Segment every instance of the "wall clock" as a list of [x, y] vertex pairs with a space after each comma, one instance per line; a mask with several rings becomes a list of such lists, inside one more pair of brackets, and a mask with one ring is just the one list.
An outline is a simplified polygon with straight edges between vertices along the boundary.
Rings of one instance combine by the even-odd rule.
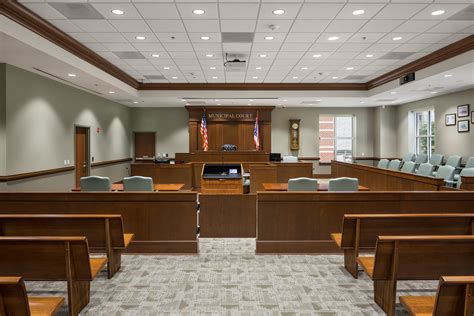
[[299, 150], [300, 138], [300, 120], [298, 119], [294, 119], [290, 120], [290, 149], [293, 150]]

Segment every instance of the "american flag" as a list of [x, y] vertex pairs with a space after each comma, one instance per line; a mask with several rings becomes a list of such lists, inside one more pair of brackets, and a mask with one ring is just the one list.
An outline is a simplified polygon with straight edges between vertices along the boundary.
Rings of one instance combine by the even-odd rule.
[[208, 141], [208, 136], [206, 118], [206, 113], [204, 112], [202, 117], [200, 129], [200, 132], [202, 140], [202, 147], [204, 151], [208, 151], [208, 146], [209, 148]]
[[259, 136], [259, 122], [258, 111], [257, 114], [255, 122], [254, 129], [254, 130], [253, 134], [255, 147], [257, 151], [260, 149]]

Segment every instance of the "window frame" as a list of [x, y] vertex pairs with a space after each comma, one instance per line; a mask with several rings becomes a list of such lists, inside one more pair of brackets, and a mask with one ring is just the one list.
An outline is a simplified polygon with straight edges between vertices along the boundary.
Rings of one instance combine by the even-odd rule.
[[[356, 144], [356, 114], [320, 114], [318, 118], [319, 130], [318, 129], [319, 139], [319, 143], [318, 148], [320, 159], [320, 164], [329, 164], [331, 161], [322, 161], [321, 158], [321, 140], [327, 139], [331, 139], [333, 142], [333, 151], [332, 149], [333, 156], [332, 160], [337, 160], [338, 155], [337, 143], [338, 140], [351, 140], [351, 155], [350, 157], [353, 162], [355, 160]], [[337, 119], [342, 117], [350, 117], [352, 126], [351, 127], [351, 137], [343, 136], [339, 137], [337, 134]], [[320, 125], [321, 121], [321, 117], [326, 117], [333, 117], [333, 137], [321, 137], [321, 129]]]
[[[433, 145], [436, 146], [436, 138], [435, 140], [436, 133], [436, 129], [435, 112], [434, 108], [424, 108], [426, 109], [421, 109], [413, 111], [414, 121], [414, 151], [416, 155], [420, 154], [420, 144], [422, 139], [426, 139], [427, 148], [426, 153], [428, 156], [428, 158], [431, 158], [433, 151]], [[428, 129], [426, 135], [419, 135], [420, 128], [418, 119], [419, 115], [424, 115], [426, 112], [428, 116], [428, 125], [427, 123]]]

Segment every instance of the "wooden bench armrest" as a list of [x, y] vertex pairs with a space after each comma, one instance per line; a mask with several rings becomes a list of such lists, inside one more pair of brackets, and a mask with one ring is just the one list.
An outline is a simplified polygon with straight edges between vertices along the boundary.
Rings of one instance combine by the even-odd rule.
[[56, 315], [60, 308], [64, 303], [64, 297], [28, 297], [28, 301], [31, 314], [31, 316], [51, 316]]
[[342, 233], [333, 233], [329, 236], [331, 236], [331, 240], [332, 238], [336, 244], [339, 247], [337, 248], [341, 248], [342, 237]]
[[107, 262], [107, 258], [90, 258], [90, 262], [91, 268], [92, 279], [96, 279], [95, 278], [98, 274], [105, 266]]
[[373, 273], [375, 260], [375, 257], [358, 257], [357, 260], [357, 262], [361, 265], [364, 270], [368, 275], [371, 279], [373, 277]]
[[127, 248], [128, 247], [130, 243], [134, 238], [134, 234], [132, 233], [126, 233], [124, 234], [125, 248]]
[[400, 299], [401, 304], [402, 304], [411, 316], [432, 316], [435, 304], [435, 296], [401, 296]]

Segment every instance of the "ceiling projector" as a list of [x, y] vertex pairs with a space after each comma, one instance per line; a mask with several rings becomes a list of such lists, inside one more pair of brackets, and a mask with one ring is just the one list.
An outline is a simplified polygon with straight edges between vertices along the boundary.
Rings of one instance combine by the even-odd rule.
[[224, 63], [224, 67], [226, 70], [227, 71], [244, 71], [246, 68], [246, 62], [247, 61], [239, 59], [236, 55], [235, 57], [230, 59], [229, 60], [228, 55], [226, 52], [226, 60]]

